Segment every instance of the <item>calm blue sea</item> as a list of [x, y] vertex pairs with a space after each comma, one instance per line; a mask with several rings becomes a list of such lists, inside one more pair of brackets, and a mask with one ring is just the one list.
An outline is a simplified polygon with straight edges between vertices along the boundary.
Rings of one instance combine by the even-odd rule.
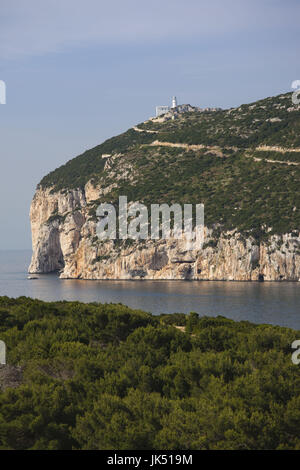
[[260, 283], [256, 282], [168, 281], [101, 281], [61, 280], [55, 275], [39, 275], [39, 280], [27, 280], [27, 269], [30, 261], [31, 251], [0, 251], [0, 295], [6, 295], [12, 297], [27, 296], [48, 301], [57, 300], [78, 300], [84, 302], [90, 302], [94, 301], [103, 302], [123, 303], [133, 308], [139, 308], [154, 314], [195, 311], [202, 315], [222, 315], [235, 320], [247, 320], [257, 323], [267, 323], [291, 327], [300, 330], [300, 283], [286, 282], [268, 282]]

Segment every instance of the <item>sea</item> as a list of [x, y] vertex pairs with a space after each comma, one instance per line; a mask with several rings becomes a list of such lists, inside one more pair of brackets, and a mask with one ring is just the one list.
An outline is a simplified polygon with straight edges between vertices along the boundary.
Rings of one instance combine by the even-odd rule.
[[69, 300], [75, 300], [83, 302], [121, 303], [135, 309], [141, 309], [154, 314], [184, 312], [182, 313], [196, 312], [201, 316], [216, 316], [221, 315], [238, 321], [245, 320], [259, 324], [270, 324], [288, 327], [300, 330], [300, 282], [251, 282], [221, 281], [173, 281], [159, 280], [155, 281], [147, 280], [102, 280], [98, 281], [84, 280], [62, 280], [55, 274], [37, 275], [38, 279], [29, 281], [27, 270], [30, 262], [31, 250], [12, 250], [10, 251], [0, 251], [0, 295], [12, 297], [26, 296], [46, 301]]

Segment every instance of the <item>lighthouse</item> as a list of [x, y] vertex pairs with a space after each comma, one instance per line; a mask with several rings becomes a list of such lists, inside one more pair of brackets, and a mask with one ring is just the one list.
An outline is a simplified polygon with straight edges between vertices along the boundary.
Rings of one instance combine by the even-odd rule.
[[[159, 116], [167, 113], [171, 110], [177, 108], [177, 101], [176, 96], [173, 96], [172, 99], [172, 103], [171, 107], [167, 106], [156, 106], [156, 117], [160, 117]], [[179, 111], [178, 109], [177, 111]], [[174, 115], [173, 116], [174, 118]]]

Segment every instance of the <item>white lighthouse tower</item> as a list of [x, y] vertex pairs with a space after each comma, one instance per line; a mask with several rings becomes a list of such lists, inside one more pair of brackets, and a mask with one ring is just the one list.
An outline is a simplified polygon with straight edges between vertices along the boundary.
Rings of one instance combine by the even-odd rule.
[[171, 107], [172, 109], [177, 107], [177, 101], [176, 96], [173, 96], [172, 99], [172, 106]]

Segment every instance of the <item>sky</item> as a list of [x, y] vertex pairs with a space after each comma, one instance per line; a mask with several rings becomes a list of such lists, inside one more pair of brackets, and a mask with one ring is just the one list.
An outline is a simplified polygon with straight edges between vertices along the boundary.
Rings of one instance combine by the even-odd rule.
[[300, 78], [299, 48], [300, 44], [300, 0], [150, 0], [42, 0], [0, 0], [0, 79], [6, 83], [6, 104], [0, 104], [0, 180], [1, 214], [0, 249], [31, 249], [29, 210], [36, 186], [42, 177], [78, 154], [154, 115], [156, 105], [170, 104], [172, 95], [176, 95], [179, 102], [205, 107], [209, 106], [232, 107], [291, 90], [291, 82]]

